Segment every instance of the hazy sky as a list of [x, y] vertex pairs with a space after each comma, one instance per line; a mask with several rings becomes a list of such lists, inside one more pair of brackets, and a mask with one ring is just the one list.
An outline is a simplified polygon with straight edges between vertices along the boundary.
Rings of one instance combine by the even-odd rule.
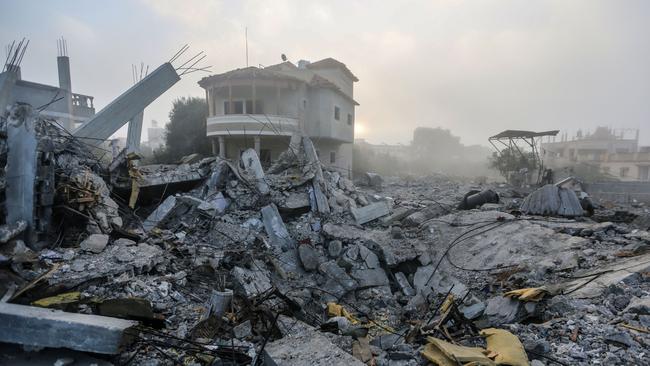
[[[132, 85], [131, 64], [143, 62], [155, 67], [168, 60], [185, 42], [192, 46], [188, 54], [202, 50], [209, 56], [204, 61], [216, 73], [245, 66], [244, 29], [248, 27], [250, 65], [279, 63], [282, 52], [292, 61], [333, 57], [345, 63], [360, 79], [355, 88], [355, 98], [360, 104], [357, 110], [357, 136], [379, 143], [408, 143], [415, 126], [447, 127], [467, 144], [486, 143], [487, 137], [505, 129], [592, 129], [599, 125], [641, 129], [642, 143], [650, 144], [650, 0], [594, 0], [443, 0], [421, 1], [332, 1], [284, 0], [262, 1], [137, 0], [127, 1], [55, 1], [3, 0], [0, 15], [0, 42], [6, 44], [26, 36], [31, 41], [22, 66], [23, 79], [57, 85], [56, 64], [56, 38], [63, 36], [68, 42], [74, 92], [93, 95], [98, 110]], [[145, 128], [153, 118], [165, 124], [172, 100], [181, 96], [205, 96], [196, 82], [203, 76], [196, 72], [184, 78], [145, 110]]]

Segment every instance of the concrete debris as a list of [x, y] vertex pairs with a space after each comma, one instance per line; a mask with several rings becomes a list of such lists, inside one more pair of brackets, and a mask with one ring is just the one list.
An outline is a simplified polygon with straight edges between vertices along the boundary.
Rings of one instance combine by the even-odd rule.
[[101, 316], [71, 313], [61, 311], [14, 304], [2, 303], [0, 307], [0, 341], [10, 343], [36, 347], [66, 348], [81, 351], [105, 354], [117, 354], [127, 343], [129, 339], [127, 331], [139, 323], [133, 321]]
[[86, 251], [94, 253], [101, 253], [104, 249], [108, 243], [109, 238], [108, 235], [102, 234], [93, 234], [80, 243], [80, 248]]
[[351, 208], [351, 213], [355, 220], [357, 224], [361, 225], [377, 219], [384, 216], [388, 215], [390, 213], [390, 209], [389, 204], [385, 201], [379, 201], [360, 208]]
[[[10, 315], [14, 326], [0, 320], [0, 342], [37, 346], [40, 356], [59, 352], [62, 365], [72, 350], [116, 354], [112, 362], [140, 364], [338, 364], [413, 365], [461, 359], [488, 364], [526, 364], [521, 344], [532, 364], [557, 362], [574, 365], [607, 364], [644, 364], [650, 339], [650, 281], [650, 238], [646, 205], [593, 201], [594, 215], [584, 217], [579, 197], [586, 185], [564, 184], [543, 187], [525, 196], [527, 188], [450, 178], [444, 175], [403, 178], [363, 174], [352, 179], [342, 170], [322, 165], [312, 139], [293, 133], [289, 146], [268, 168], [264, 150], [247, 149], [240, 160], [192, 155], [173, 165], [141, 165], [142, 158], [124, 149], [110, 162], [98, 159], [86, 145], [59, 128], [55, 122], [21, 105], [0, 116], [0, 162], [7, 165], [0, 175], [2, 193], [26, 191], [25, 210], [9, 198], [0, 211], [0, 309], [21, 307]], [[31, 128], [26, 139], [34, 153], [34, 184], [18, 185], [15, 175], [26, 171], [1, 158], [18, 145], [8, 145], [8, 139], [23, 139], [9, 130], [26, 122]], [[121, 344], [127, 328], [139, 342]], [[16, 304], [31, 304], [68, 311], [64, 313]], [[96, 316], [107, 321], [95, 330]]]
[[10, 240], [14, 238], [24, 232], [27, 227], [27, 222], [23, 220], [19, 220], [14, 223], [10, 225], [0, 225], [0, 244], [6, 244]]

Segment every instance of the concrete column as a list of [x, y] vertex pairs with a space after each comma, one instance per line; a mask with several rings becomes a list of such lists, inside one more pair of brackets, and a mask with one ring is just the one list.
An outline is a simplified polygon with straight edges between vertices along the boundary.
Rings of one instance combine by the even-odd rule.
[[72, 118], [73, 110], [71, 79], [69, 56], [57, 56], [57, 62], [59, 82], [59, 86], [62, 92], [63, 98], [61, 102], [65, 105], [66, 112], [69, 116], [62, 118], [62, 124], [68, 132], [74, 130], [74, 122]]
[[225, 137], [221, 136], [218, 137], [219, 147], [219, 156], [222, 158], [226, 158], [226, 148]]
[[136, 152], [140, 150], [140, 143], [142, 130], [143, 120], [143, 110], [133, 118], [128, 124], [127, 141], [126, 145], [129, 152]]
[[205, 90], [206, 96], [206, 100], [208, 108], [208, 117], [213, 116], [214, 114], [214, 110], [212, 98], [212, 90], [213, 89], [209, 88]]
[[218, 152], [218, 147], [217, 140], [213, 138], [210, 139], [211, 143], [211, 148], [212, 154], [213, 156], [217, 156]]
[[255, 79], [253, 79], [252, 86], [252, 105], [253, 111], [252, 109], [252, 114], [257, 114], [256, 107], [256, 86]]
[[260, 154], [261, 142], [260, 136], [254, 136], [254, 149], [258, 156], [259, 158]]
[[233, 114], [234, 112], [234, 104], [232, 98], [232, 86], [229, 82], [228, 88], [229, 98], [229, 105], [228, 110], [229, 108], [229, 114]]

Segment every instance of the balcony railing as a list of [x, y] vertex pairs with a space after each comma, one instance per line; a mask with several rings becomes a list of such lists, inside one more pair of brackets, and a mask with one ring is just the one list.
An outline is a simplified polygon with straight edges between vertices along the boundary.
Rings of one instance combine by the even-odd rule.
[[270, 136], [274, 135], [289, 136], [294, 132], [300, 132], [300, 123], [298, 118], [286, 116], [255, 114], [231, 114], [214, 116], [208, 118], [206, 127], [208, 136], [257, 135], [263, 135]]

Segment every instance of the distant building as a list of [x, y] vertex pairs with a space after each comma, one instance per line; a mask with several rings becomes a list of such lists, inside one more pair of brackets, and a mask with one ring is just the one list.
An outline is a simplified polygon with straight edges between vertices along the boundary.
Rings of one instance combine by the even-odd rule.
[[73, 131], [77, 126], [88, 120], [95, 115], [95, 111], [92, 96], [85, 95], [72, 92], [70, 65], [70, 61], [64, 49], [57, 58], [59, 85], [54, 86], [23, 80], [20, 68], [15, 65], [11, 68], [15, 71], [5, 71], [17, 73], [15, 85], [11, 89], [11, 94], [9, 100], [9, 105], [17, 102], [29, 104], [35, 108], [43, 107], [41, 114], [58, 120], [60, 124], [69, 131]]
[[570, 167], [577, 164], [584, 164], [598, 168], [601, 173], [607, 174], [622, 181], [650, 181], [650, 147], [638, 147], [639, 131], [634, 129], [631, 137], [629, 132], [612, 130], [605, 127], [598, 127], [593, 133], [589, 134], [579, 131], [574, 138], [570, 139], [564, 137], [562, 141], [542, 143], [541, 147], [543, 156], [546, 166], [556, 169]]
[[368, 142], [364, 139], [360, 138], [361, 139], [355, 139], [354, 143], [360, 148], [365, 150], [370, 151], [377, 155], [381, 155], [390, 156], [404, 161], [408, 161], [412, 156], [412, 149], [410, 145], [396, 144], [393, 145], [384, 143], [380, 144], [372, 144]]
[[207, 120], [207, 136], [213, 140], [213, 153], [229, 158], [237, 158], [246, 148], [255, 148], [263, 163], [268, 164], [287, 148], [290, 137], [294, 131], [312, 137], [322, 163], [349, 175], [352, 169], [352, 145], [354, 137], [355, 106], [359, 105], [353, 98], [354, 83], [359, 80], [344, 64], [331, 57], [312, 63], [302, 60], [296, 65], [286, 62], [266, 67], [249, 67], [203, 78], [198, 84], [206, 90], [209, 112]]
[[149, 147], [153, 150], [155, 150], [159, 148], [165, 144], [165, 129], [161, 127], [158, 127], [158, 122], [154, 120], [151, 121], [152, 126], [147, 129], [148, 139], [147, 143]]

